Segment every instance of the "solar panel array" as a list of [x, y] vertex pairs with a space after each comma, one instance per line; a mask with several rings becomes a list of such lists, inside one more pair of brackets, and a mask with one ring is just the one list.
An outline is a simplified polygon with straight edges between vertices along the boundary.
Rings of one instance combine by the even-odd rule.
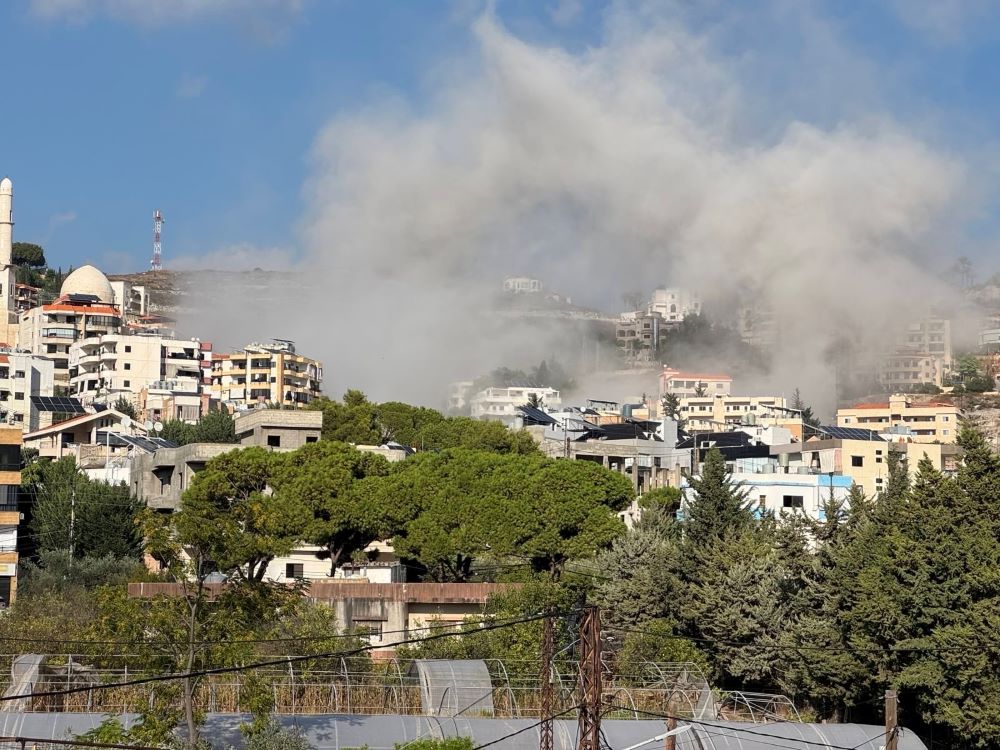
[[871, 430], [856, 428], [848, 428], [836, 426], [820, 426], [818, 431], [832, 438], [838, 439], [876, 441], [885, 442], [883, 438], [876, 432]]
[[555, 425], [557, 421], [544, 411], [527, 405], [524, 405], [517, 408], [525, 418], [535, 424], [542, 425]]
[[61, 396], [31, 396], [31, 403], [38, 411], [72, 414], [81, 414], [87, 412], [79, 400], [73, 398]]

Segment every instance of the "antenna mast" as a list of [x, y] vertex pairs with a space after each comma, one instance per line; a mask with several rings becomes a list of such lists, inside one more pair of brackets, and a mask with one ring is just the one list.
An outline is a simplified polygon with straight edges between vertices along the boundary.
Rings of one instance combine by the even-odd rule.
[[161, 233], [163, 219], [160, 211], [158, 209], [154, 211], [153, 218], [154, 235], [153, 236], [153, 253], [151, 261], [150, 270], [154, 271], [158, 271], [162, 270]]

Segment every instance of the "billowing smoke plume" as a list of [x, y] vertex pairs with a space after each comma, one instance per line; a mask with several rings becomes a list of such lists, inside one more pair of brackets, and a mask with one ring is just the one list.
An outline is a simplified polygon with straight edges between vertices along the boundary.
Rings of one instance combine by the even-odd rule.
[[739, 125], [748, 94], [694, 36], [654, 24], [641, 27], [626, 16], [613, 16], [603, 45], [578, 53], [527, 44], [486, 16], [474, 25], [480, 58], [436, 79], [434, 97], [419, 109], [388, 100], [333, 120], [313, 146], [314, 173], [305, 190], [308, 208], [301, 231], [309, 283], [260, 313], [242, 299], [220, 314], [216, 338], [236, 343], [269, 330], [298, 340], [301, 349], [325, 359], [329, 393], [357, 385], [379, 398], [404, 398], [436, 404], [451, 379], [475, 376], [499, 364], [522, 365], [581, 342], [553, 339], [550, 331], [490, 315], [491, 301], [505, 275], [535, 276], [583, 304], [618, 310], [622, 292], [670, 284], [700, 290], [708, 309], [722, 310], [752, 301], [773, 305], [783, 331], [770, 391], [800, 386], [808, 398], [831, 405], [830, 346], [845, 338], [867, 345], [883, 344], [893, 320], [926, 312], [920, 306], [942, 296], [929, 259], [940, 243], [965, 180], [962, 167], [884, 119], [823, 129], [801, 122], [787, 122], [762, 137]]

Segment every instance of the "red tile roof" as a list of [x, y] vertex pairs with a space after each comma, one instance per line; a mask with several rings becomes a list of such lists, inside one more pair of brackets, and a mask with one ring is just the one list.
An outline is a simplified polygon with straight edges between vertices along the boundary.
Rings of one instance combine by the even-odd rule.
[[856, 404], [848, 408], [853, 409], [889, 409], [889, 402], [866, 402]]

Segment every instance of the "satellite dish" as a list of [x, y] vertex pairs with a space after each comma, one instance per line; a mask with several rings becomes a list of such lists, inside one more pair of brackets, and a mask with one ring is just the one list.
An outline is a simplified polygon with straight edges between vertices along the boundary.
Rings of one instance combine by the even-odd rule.
[[146, 431], [148, 432], [154, 428], [154, 422], [151, 420], [146, 420], [143, 425]]
[[163, 428], [163, 423], [161, 422], [156, 422], [153, 427], [156, 433], [162, 432]]
[[133, 421], [129, 416], [123, 416], [121, 423], [122, 427], [127, 429], [132, 426]]

